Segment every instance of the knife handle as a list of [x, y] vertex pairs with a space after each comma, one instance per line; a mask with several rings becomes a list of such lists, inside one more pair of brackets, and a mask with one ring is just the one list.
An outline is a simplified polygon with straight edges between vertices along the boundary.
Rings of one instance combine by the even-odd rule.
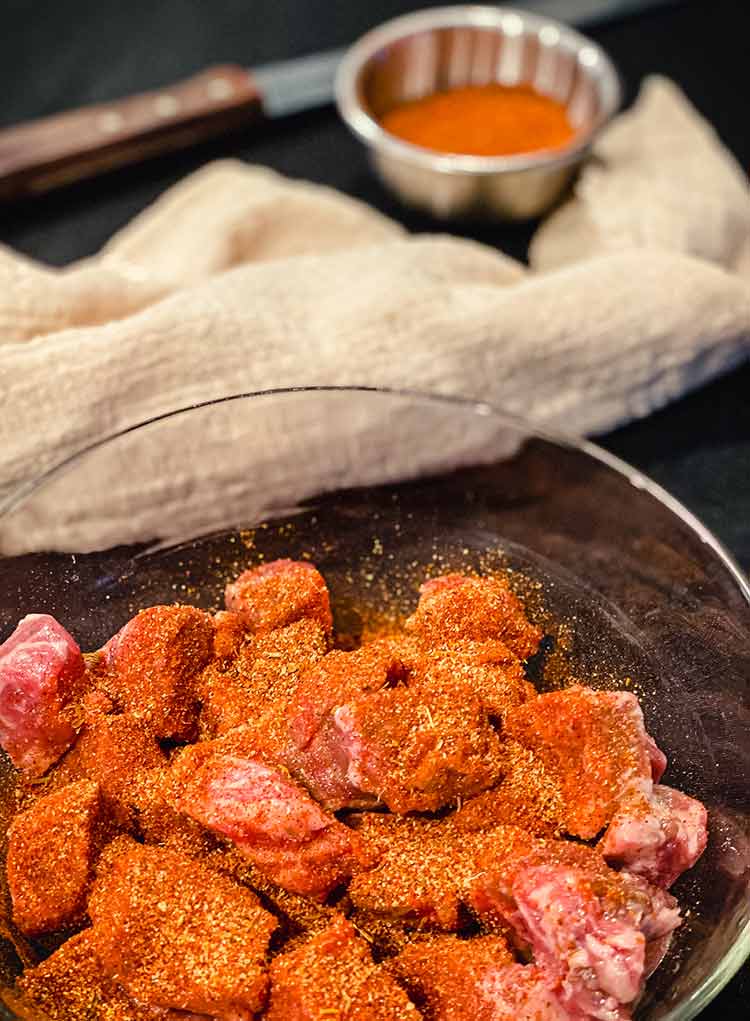
[[0, 130], [0, 199], [12, 199], [39, 193], [165, 152], [177, 150], [233, 129], [262, 116], [262, 97], [249, 72], [234, 64], [213, 67], [171, 86], [108, 103], [98, 104], [16, 125]]

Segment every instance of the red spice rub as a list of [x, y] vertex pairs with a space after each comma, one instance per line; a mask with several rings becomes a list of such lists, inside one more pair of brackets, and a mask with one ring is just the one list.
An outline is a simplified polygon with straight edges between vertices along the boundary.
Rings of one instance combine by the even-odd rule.
[[355, 821], [358, 831], [378, 855], [378, 862], [373, 869], [355, 875], [349, 887], [350, 898], [357, 908], [369, 914], [407, 922], [411, 925], [450, 932], [458, 930], [463, 920], [461, 904], [468, 899], [474, 880], [486, 870], [488, 862], [501, 862], [527, 852], [533, 844], [532, 836], [517, 827], [497, 826], [480, 833], [459, 831], [449, 819], [440, 820], [363, 814]]
[[332, 630], [332, 619], [328, 589], [322, 576], [311, 563], [280, 559], [245, 571], [226, 587], [225, 600], [227, 609], [241, 615], [247, 627], [254, 631], [272, 630], [305, 618], [317, 621], [327, 633]]
[[238, 652], [251, 633], [242, 615], [231, 611], [220, 611], [213, 615], [214, 631], [213, 654], [215, 660], [222, 662], [231, 660]]
[[291, 949], [289, 943], [290, 939], [306, 938], [326, 928], [338, 913], [336, 908], [282, 888], [271, 881], [249, 860], [236, 849], [231, 847], [219, 847], [202, 858], [202, 863], [229, 877], [236, 882], [248, 887], [263, 897], [264, 904], [269, 905], [280, 921], [280, 927], [285, 949]]
[[509, 712], [505, 722], [505, 733], [536, 753], [548, 769], [559, 778], [565, 810], [564, 827], [567, 833], [586, 839], [594, 838], [609, 822], [623, 794], [634, 787], [651, 787], [651, 766], [648, 742], [639, 705], [635, 696], [625, 692], [594, 691], [579, 685], [568, 689], [544, 694], [532, 701]]
[[133, 785], [140, 771], [165, 765], [167, 760], [158, 743], [146, 726], [129, 714], [99, 716], [83, 727], [74, 746], [52, 773], [52, 782], [57, 786], [84, 779], [97, 782], [110, 803], [118, 808], [118, 816], [124, 824], [130, 817]]
[[7, 877], [13, 904], [13, 919], [21, 931], [30, 937], [80, 924], [85, 916], [86, 897], [93, 879], [94, 865], [105, 842], [113, 833], [110, 817], [100, 789], [94, 782], [82, 781], [42, 798], [26, 811], [16, 816], [8, 831]]
[[225, 1019], [244, 1019], [263, 1008], [268, 987], [264, 964], [269, 938], [278, 924], [252, 893], [206, 867], [175, 852], [133, 844], [108, 863], [95, 883], [89, 906], [94, 947], [106, 974], [116, 979], [133, 998], [148, 1005], [203, 1013]]
[[569, 144], [577, 131], [569, 118], [565, 103], [526, 84], [509, 85], [490, 80], [486, 83], [455, 86], [397, 103], [382, 116], [381, 123], [385, 131], [411, 144], [439, 152], [479, 156], [505, 156], [561, 148]]
[[87, 929], [68, 940], [40, 965], [23, 973], [18, 983], [19, 998], [12, 997], [11, 1005], [20, 1016], [37, 1018], [40, 1012], [50, 1021], [160, 1021], [160, 1014], [155, 1014], [151, 1008], [135, 1004], [118, 984], [108, 976], [96, 954], [91, 930]]
[[483, 994], [483, 983], [494, 970], [515, 962], [502, 936], [485, 936], [462, 940], [453, 936], [437, 936], [408, 946], [385, 966], [404, 987], [426, 1021], [494, 1021], [494, 1006]]
[[200, 723], [202, 735], [215, 738], [233, 728], [256, 720], [271, 708], [280, 714], [292, 695], [303, 672], [321, 660], [327, 651], [328, 641], [325, 631], [316, 620], [302, 619], [289, 625], [253, 636], [248, 635], [230, 659], [210, 663], [199, 680], [199, 693], [202, 704]]
[[467, 801], [452, 819], [457, 828], [467, 830], [479, 830], [501, 824], [518, 826], [537, 836], [557, 836], [562, 832], [565, 816], [565, 809], [560, 782], [556, 774], [549, 770], [535, 753], [513, 740], [503, 742], [501, 753], [502, 780], [497, 786]]
[[194, 739], [197, 733], [197, 705], [196, 678], [213, 654], [214, 625], [209, 615], [192, 606], [153, 606], [140, 612], [108, 642], [105, 648], [107, 671], [102, 683], [105, 689], [121, 707], [146, 724], [156, 737], [180, 740]]
[[476, 641], [463, 639], [450, 645], [424, 646], [413, 674], [431, 690], [441, 690], [455, 694], [456, 686], [462, 685], [469, 689], [491, 716], [503, 719], [509, 709], [536, 697], [535, 688], [526, 680], [521, 660], [500, 640]]
[[128, 794], [128, 805], [134, 817], [134, 825], [138, 835], [146, 844], [164, 846], [190, 857], [201, 857], [210, 852], [216, 845], [215, 839], [201, 824], [188, 816], [176, 811], [170, 802], [172, 791], [172, 776], [167, 766], [141, 771], [134, 780]]
[[420, 1014], [406, 994], [383, 968], [374, 964], [366, 943], [357, 936], [354, 926], [340, 915], [328, 928], [294, 951], [279, 956], [271, 964], [271, 991], [266, 1021], [418, 1021]]
[[468, 640], [479, 642], [500, 639], [519, 659], [524, 660], [537, 651], [543, 632], [530, 623], [519, 600], [510, 590], [506, 581], [498, 577], [473, 578], [453, 573], [427, 581], [420, 588], [421, 595], [416, 610], [406, 621], [406, 628], [432, 644], [441, 645]]

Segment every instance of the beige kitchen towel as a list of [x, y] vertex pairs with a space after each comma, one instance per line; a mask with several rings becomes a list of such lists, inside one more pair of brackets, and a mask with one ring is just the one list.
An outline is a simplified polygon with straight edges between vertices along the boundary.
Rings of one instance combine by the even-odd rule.
[[648, 78], [634, 108], [619, 117], [594, 145], [592, 157], [577, 183], [573, 199], [552, 214], [537, 232], [529, 251], [532, 268], [543, 273], [576, 260], [636, 248], [660, 249], [693, 255], [750, 278], [750, 208], [746, 175], [732, 155], [721, 144], [714, 130], [696, 112], [676, 85], [662, 77]]
[[[239, 392], [294, 386], [359, 384], [469, 396], [567, 432], [595, 433], [643, 415], [738, 363], [750, 350], [750, 286], [746, 278], [750, 192], [741, 172], [674, 85], [652, 79], [633, 110], [616, 121], [603, 137], [571, 203], [543, 225], [532, 247], [532, 271], [495, 250], [449, 236], [414, 236], [360, 203], [319, 186], [284, 179], [270, 171], [229, 162], [210, 165], [169, 192], [112, 240], [99, 255], [58, 272], [5, 252], [0, 259], [0, 491], [6, 498], [41, 472], [101, 437], [182, 406]], [[247, 494], [231, 488], [236, 465], [221, 462], [221, 435], [185, 418], [170, 434], [172, 446], [143, 454], [132, 437], [115, 460], [100, 456], [88, 477], [35, 502], [34, 511], [0, 522], [0, 547], [11, 550], [37, 545], [82, 548], [155, 536], [167, 505], [197, 522], [220, 492], [236, 492], [236, 509], [247, 508]], [[317, 489], [416, 472], [421, 458], [450, 464], [479, 455], [482, 436], [425, 435], [418, 422], [381, 419], [359, 424], [359, 446], [336, 458], [345, 422], [335, 415], [309, 436], [309, 418], [289, 417], [287, 444], [284, 499], [292, 502]], [[263, 460], [269, 437], [226, 419], [221, 427], [240, 445], [256, 491], [279, 483], [278, 468]], [[678, 150], [692, 167], [681, 183], [681, 201], [666, 205]], [[211, 449], [211, 487], [201, 486], [206, 450]], [[504, 444], [488, 426], [486, 442]]]

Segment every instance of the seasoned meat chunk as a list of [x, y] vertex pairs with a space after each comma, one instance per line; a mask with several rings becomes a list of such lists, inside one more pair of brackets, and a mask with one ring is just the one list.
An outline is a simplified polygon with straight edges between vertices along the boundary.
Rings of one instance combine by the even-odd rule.
[[407, 628], [435, 646], [465, 641], [483, 642], [489, 640], [500, 640], [522, 661], [537, 651], [542, 635], [541, 630], [530, 623], [519, 600], [510, 590], [505, 580], [498, 577], [468, 577], [458, 574], [451, 574], [427, 581], [421, 586], [418, 606], [406, 623]]
[[440, 931], [456, 931], [462, 923], [461, 905], [469, 898], [474, 880], [486, 870], [488, 861], [498, 863], [528, 851], [533, 844], [532, 836], [516, 827], [497, 826], [484, 831], [466, 832], [457, 830], [450, 819], [440, 820], [365, 814], [353, 822], [378, 859], [374, 868], [356, 874], [350, 883], [349, 895], [354, 905], [366, 913]]
[[33, 776], [40, 775], [65, 752], [75, 739], [75, 730], [65, 710], [74, 698], [86, 669], [80, 649], [68, 632], [51, 616], [44, 614], [30, 614], [23, 618], [8, 639], [0, 645], [0, 743], [16, 767]]
[[35, 1021], [41, 1015], [47, 1021], [210, 1021], [207, 1016], [146, 1006], [130, 999], [120, 985], [107, 975], [95, 952], [91, 930], [87, 929], [69, 939], [48, 958], [36, 967], [25, 972], [19, 980], [16, 992], [3, 994], [20, 1018], [32, 1017]]
[[104, 844], [113, 833], [111, 820], [99, 786], [89, 781], [81, 781], [40, 799], [30, 808], [15, 817], [8, 831], [7, 877], [13, 905], [13, 919], [21, 931], [30, 937], [80, 924], [85, 915], [86, 899], [93, 877], [94, 865]]
[[346, 807], [366, 807], [377, 803], [376, 794], [362, 791], [347, 777], [348, 761], [334, 717], [335, 710], [349, 701], [401, 681], [405, 675], [405, 667], [388, 642], [374, 641], [352, 652], [332, 651], [303, 675], [292, 697], [288, 711], [289, 767], [319, 802], [331, 811]]
[[222, 847], [212, 851], [202, 859], [203, 863], [243, 885], [248, 886], [263, 897], [264, 903], [270, 906], [281, 922], [281, 934], [285, 948], [289, 949], [289, 941], [303, 939], [326, 928], [338, 913], [336, 908], [284, 889], [272, 882], [249, 860], [234, 847]]
[[218, 669], [212, 664], [202, 674], [198, 688], [201, 707], [199, 722], [199, 731], [201, 739], [211, 739], [222, 735], [235, 728], [250, 723], [259, 716], [258, 697], [236, 674]]
[[504, 939], [498, 936], [478, 937], [468, 940], [450, 936], [438, 936], [408, 946], [385, 966], [404, 987], [426, 1021], [458, 1021], [465, 1018], [474, 1021], [495, 1021], [494, 1008], [484, 995], [484, 984], [494, 971], [515, 962]]
[[289, 625], [249, 637], [229, 662], [212, 662], [200, 677], [199, 691], [202, 704], [201, 717], [201, 730], [207, 737], [217, 737], [236, 727], [256, 720], [271, 707], [281, 713], [296, 688], [302, 674], [322, 659], [327, 650], [328, 641], [325, 632], [316, 620], [302, 619]]
[[148, 607], [130, 620], [105, 646], [107, 670], [103, 683], [107, 691], [123, 709], [145, 723], [157, 738], [191, 740], [197, 733], [197, 703], [196, 678], [213, 655], [214, 626], [209, 615], [191, 606], [173, 605]]
[[587, 839], [593, 838], [609, 823], [622, 797], [633, 790], [650, 791], [652, 784], [651, 750], [640, 707], [635, 696], [626, 692], [595, 691], [580, 685], [568, 689], [547, 693], [510, 711], [505, 720], [505, 734], [534, 751], [548, 770], [559, 778], [565, 810], [564, 828], [567, 833]]
[[134, 779], [127, 796], [127, 804], [132, 814], [137, 834], [146, 844], [162, 846], [181, 853], [188, 857], [200, 858], [212, 851], [216, 845], [216, 840], [200, 823], [176, 810], [170, 802], [172, 790], [171, 773], [167, 767], [159, 767], [140, 772]]
[[473, 795], [493, 784], [499, 776], [500, 743], [482, 704], [468, 688], [429, 685], [411, 677], [412, 663], [404, 658], [396, 643], [385, 640], [371, 642], [352, 653], [332, 652], [303, 676], [288, 711], [290, 742], [287, 763], [316, 798], [329, 809], [368, 807], [380, 800], [396, 813], [435, 810], [459, 797]]
[[283, 769], [264, 759], [263, 755], [231, 754], [222, 750], [221, 744], [208, 742], [184, 750], [173, 768], [173, 803], [177, 810], [188, 815], [219, 835], [226, 837], [270, 879], [285, 889], [314, 898], [323, 898], [367, 859], [358, 837], [319, 806]]
[[56, 786], [85, 779], [98, 783], [103, 793], [111, 804], [117, 807], [119, 816], [124, 824], [129, 819], [133, 785], [140, 771], [166, 765], [166, 758], [154, 736], [144, 725], [129, 714], [115, 715], [100, 715], [82, 729], [74, 746], [54, 770], [53, 781]]
[[620, 875], [609, 869], [593, 849], [567, 842], [539, 842], [529, 854], [508, 860], [497, 869], [494, 865], [474, 881], [471, 897], [472, 905], [478, 914], [497, 912], [513, 929], [519, 946], [531, 948], [535, 962], [558, 980], [560, 1004], [574, 1016], [620, 1019], [629, 1018], [629, 1007], [640, 993], [645, 979], [648, 942], [664, 938], [680, 923], [675, 900], [636, 877]]
[[553, 836], [562, 833], [565, 811], [560, 782], [556, 774], [552, 773], [535, 753], [511, 739], [502, 744], [501, 755], [502, 780], [497, 786], [467, 801], [454, 817], [455, 827], [465, 830], [485, 829], [492, 825], [515, 825], [537, 836]]
[[135, 1004], [118, 984], [106, 974], [95, 952], [91, 930], [87, 929], [68, 940], [48, 958], [36, 967], [25, 972], [18, 983], [17, 1013], [23, 1018], [30, 1011], [34, 1017], [39, 1012], [50, 1021], [162, 1021], [162, 1015], [154, 1013], [150, 1008]]
[[704, 851], [707, 841], [707, 813], [702, 803], [680, 792], [666, 786], [656, 785], [650, 795], [637, 793], [623, 800], [610, 823], [600, 845], [601, 853], [610, 865], [641, 876], [654, 885], [667, 889], [685, 871], [693, 866]]
[[471, 690], [474, 696], [479, 699], [487, 713], [502, 720], [509, 709], [523, 703], [536, 696], [535, 688], [526, 680], [521, 660], [500, 640], [475, 641], [465, 640], [450, 644], [424, 648], [413, 672], [428, 689], [454, 692], [458, 685]]
[[132, 998], [147, 1005], [202, 1013], [227, 1021], [246, 1021], [264, 1006], [268, 984], [264, 964], [268, 943], [277, 923], [250, 891], [195, 861], [168, 850], [132, 844], [104, 866], [94, 886], [88, 910], [94, 924], [91, 939], [106, 974], [116, 980]]
[[406, 994], [384, 969], [374, 964], [366, 943], [358, 937], [352, 924], [340, 915], [329, 927], [295, 950], [277, 957], [271, 964], [271, 991], [266, 1021], [387, 1021], [418, 1021], [420, 1014]]
[[347, 778], [358, 790], [374, 795], [394, 812], [434, 811], [463, 797], [471, 797], [495, 783], [500, 775], [500, 742], [479, 700], [474, 698], [468, 689], [452, 693], [431, 691], [418, 687], [398, 687], [379, 691], [337, 707], [333, 715], [340, 748], [347, 760]]
[[332, 629], [332, 619], [328, 589], [323, 578], [314, 566], [308, 562], [280, 559], [245, 571], [234, 581], [227, 585], [225, 593], [226, 608], [241, 615], [248, 627], [254, 631], [264, 631], [279, 628], [304, 618], [316, 621], [329, 634]]

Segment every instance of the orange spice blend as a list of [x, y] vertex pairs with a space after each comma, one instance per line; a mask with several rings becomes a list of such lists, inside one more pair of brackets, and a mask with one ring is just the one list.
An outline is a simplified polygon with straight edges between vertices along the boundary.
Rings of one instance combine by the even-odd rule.
[[563, 104], [526, 86], [505, 86], [498, 83], [471, 85], [432, 94], [397, 106], [381, 117], [381, 125], [388, 132], [409, 143], [444, 153], [480, 156], [496, 156], [520, 154], [563, 147], [571, 141], [575, 133]]

